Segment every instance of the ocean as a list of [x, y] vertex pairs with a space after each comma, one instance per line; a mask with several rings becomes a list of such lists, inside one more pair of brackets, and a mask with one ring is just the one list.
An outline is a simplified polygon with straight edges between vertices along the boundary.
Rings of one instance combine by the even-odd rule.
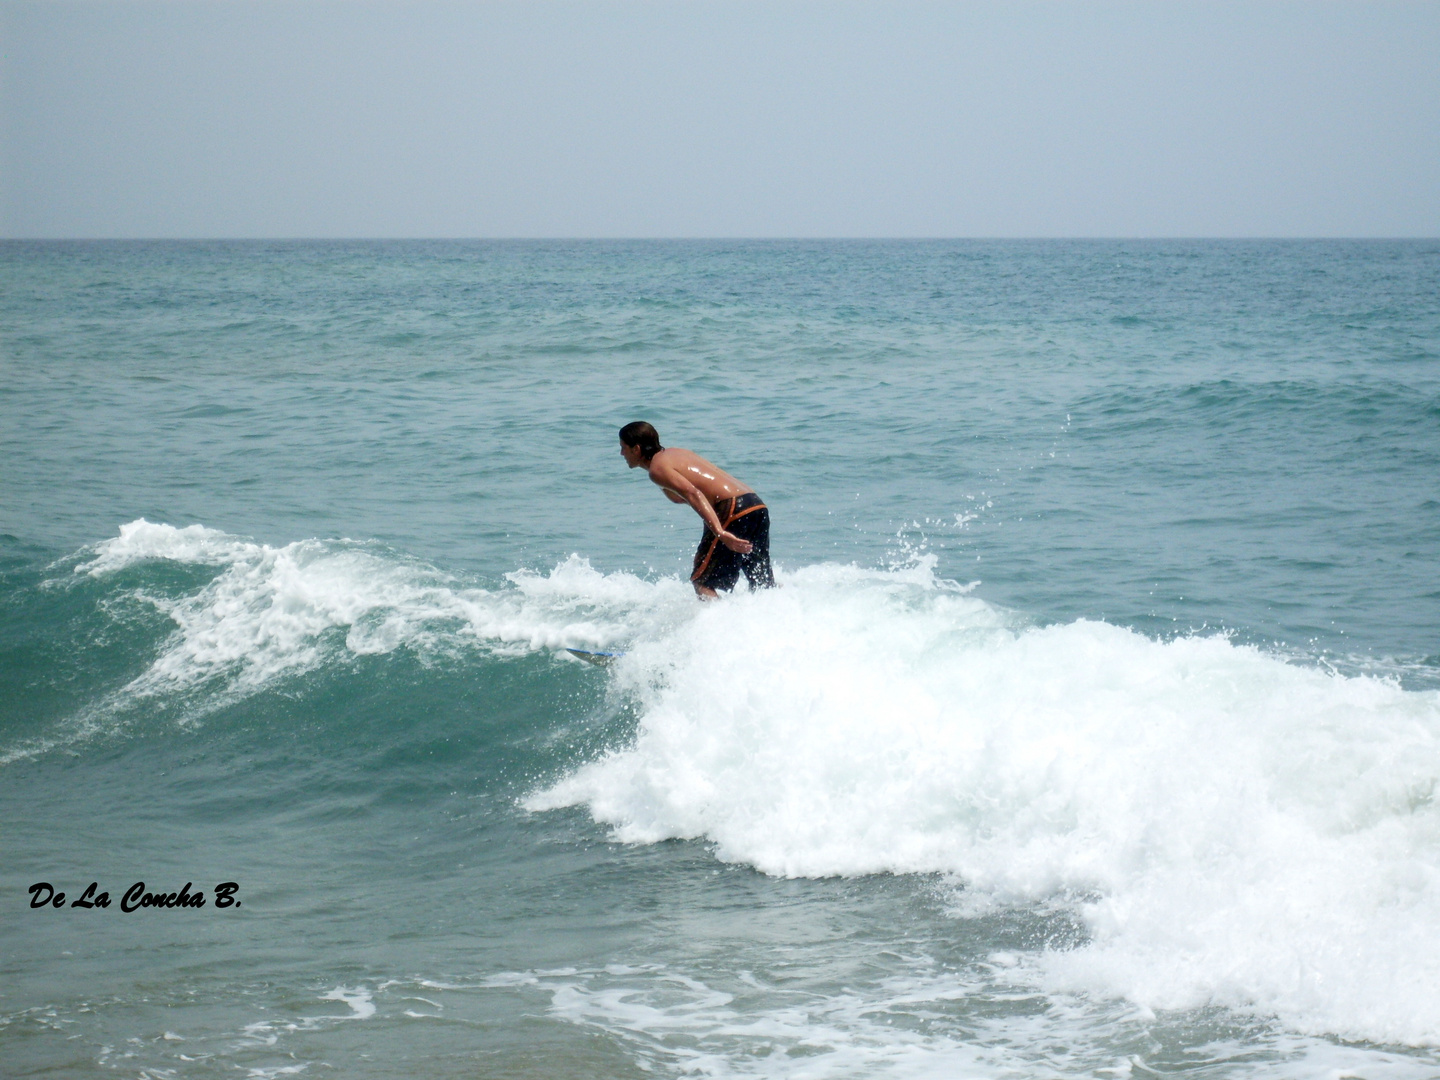
[[[5, 1077], [812, 1078], [1440, 1078], [1440, 241], [20, 242], [0, 246], [0, 1066]], [[701, 522], [623, 464], [615, 433], [640, 418], [750, 483], [769, 504], [778, 588], [697, 602], [687, 580]], [[625, 652], [608, 668], [578, 662], [565, 647]]]

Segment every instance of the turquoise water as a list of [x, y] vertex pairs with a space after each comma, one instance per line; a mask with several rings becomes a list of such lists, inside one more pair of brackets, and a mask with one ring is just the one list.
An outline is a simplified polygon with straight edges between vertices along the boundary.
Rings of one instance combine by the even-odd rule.
[[[1440, 244], [1432, 242], [1084, 242], [0, 243], [0, 1053], [12, 1075], [652, 1076], [1440, 1076], [1440, 327]], [[770, 504], [780, 590], [698, 605], [684, 582], [700, 523], [623, 466], [614, 432], [639, 417], [750, 482]], [[137, 880], [156, 892], [203, 888], [205, 908], [121, 912], [119, 896]], [[110, 909], [29, 908], [39, 880], [77, 897], [92, 880], [115, 897]], [[606, 670], [571, 660], [564, 646], [628, 650]], [[237, 882], [238, 908], [213, 905], [221, 881]]]

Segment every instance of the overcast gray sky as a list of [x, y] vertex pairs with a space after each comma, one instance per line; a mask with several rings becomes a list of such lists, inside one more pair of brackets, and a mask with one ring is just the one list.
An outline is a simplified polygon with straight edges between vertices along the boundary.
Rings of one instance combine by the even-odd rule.
[[11, 237], [505, 237], [1440, 236], [1440, 3], [892, 3], [594, 2], [460, 3], [0, 2], [0, 234]]

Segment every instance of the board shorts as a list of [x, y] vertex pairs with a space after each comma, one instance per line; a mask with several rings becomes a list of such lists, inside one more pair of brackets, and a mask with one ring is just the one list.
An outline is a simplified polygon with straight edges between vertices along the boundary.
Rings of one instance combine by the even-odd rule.
[[754, 492], [720, 500], [714, 506], [723, 529], [751, 542], [752, 550], [747, 554], [735, 553], [725, 546], [707, 526], [695, 555], [692, 583], [719, 591], [731, 591], [743, 571], [751, 590], [772, 587], [775, 583], [769, 555], [769, 510]]

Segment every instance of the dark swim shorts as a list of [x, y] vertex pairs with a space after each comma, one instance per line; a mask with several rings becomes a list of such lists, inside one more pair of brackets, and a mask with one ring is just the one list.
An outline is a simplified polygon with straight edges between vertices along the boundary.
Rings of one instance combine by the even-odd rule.
[[692, 583], [721, 591], [732, 589], [743, 571], [751, 590], [760, 587], [773, 587], [775, 583], [769, 555], [769, 512], [757, 494], [747, 493], [739, 496], [720, 500], [714, 505], [723, 529], [751, 542], [752, 552], [743, 555], [729, 550], [707, 527], [695, 555]]

